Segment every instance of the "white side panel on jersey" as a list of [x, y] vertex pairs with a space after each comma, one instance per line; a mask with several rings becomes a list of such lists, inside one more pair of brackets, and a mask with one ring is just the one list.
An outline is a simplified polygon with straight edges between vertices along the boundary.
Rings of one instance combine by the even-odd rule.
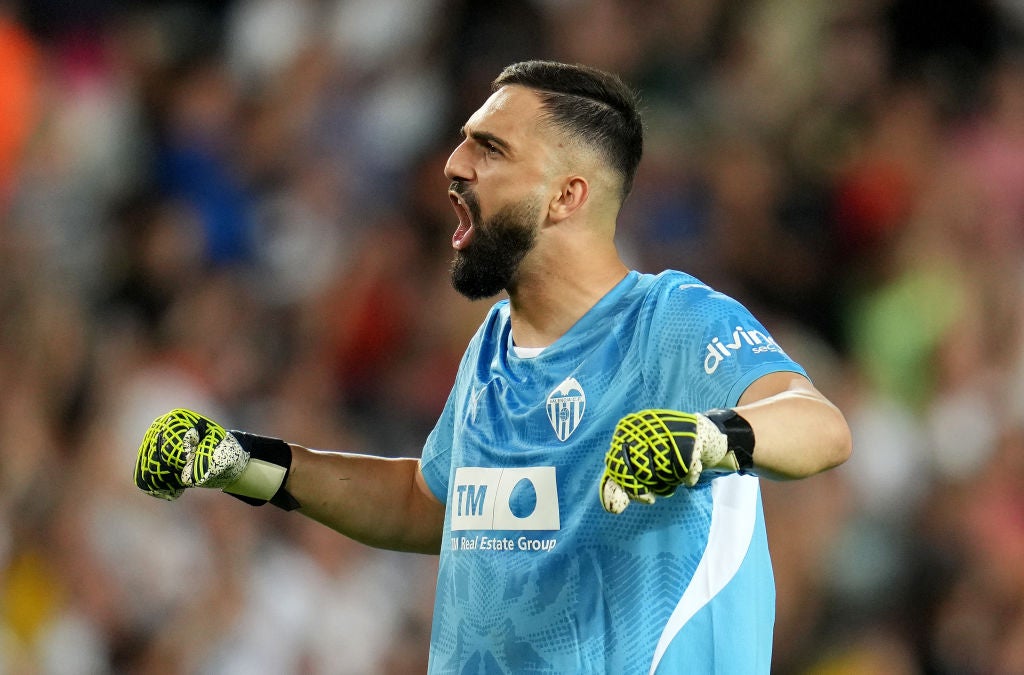
[[715, 479], [712, 484], [713, 509], [709, 534], [706, 548], [691, 581], [665, 626], [654, 653], [650, 674], [654, 674], [670, 643], [689, 620], [716, 595], [720, 592], [737, 573], [748, 551], [755, 527], [757, 509], [758, 479], [753, 476], [744, 476], [736, 474]]

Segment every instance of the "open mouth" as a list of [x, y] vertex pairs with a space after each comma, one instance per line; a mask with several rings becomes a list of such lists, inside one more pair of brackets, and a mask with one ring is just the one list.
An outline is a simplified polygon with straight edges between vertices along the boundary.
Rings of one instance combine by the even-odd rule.
[[458, 226], [452, 238], [452, 245], [455, 250], [462, 250], [467, 246], [472, 238], [474, 231], [473, 220], [467, 204], [463, 197], [453, 190], [449, 190], [449, 196], [459, 220]]

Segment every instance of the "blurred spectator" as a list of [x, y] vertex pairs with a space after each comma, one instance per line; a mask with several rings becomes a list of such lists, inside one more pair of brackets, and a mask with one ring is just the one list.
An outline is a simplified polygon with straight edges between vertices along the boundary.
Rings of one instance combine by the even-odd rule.
[[5, 91], [0, 103], [0, 208], [6, 209], [18, 172], [18, 165], [35, 123], [38, 112], [37, 70], [39, 56], [33, 39], [10, 15], [4, 6], [0, 4], [0, 90]]

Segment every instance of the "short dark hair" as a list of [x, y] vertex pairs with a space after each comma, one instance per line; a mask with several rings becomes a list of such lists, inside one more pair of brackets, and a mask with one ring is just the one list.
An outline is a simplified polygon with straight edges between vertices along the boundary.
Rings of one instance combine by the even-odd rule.
[[630, 193], [643, 150], [643, 126], [637, 94], [617, 76], [588, 66], [547, 61], [531, 60], [508, 65], [492, 83], [492, 92], [506, 85], [524, 86], [538, 92], [545, 112], [553, 123], [574, 137], [598, 149], [622, 178], [622, 199]]

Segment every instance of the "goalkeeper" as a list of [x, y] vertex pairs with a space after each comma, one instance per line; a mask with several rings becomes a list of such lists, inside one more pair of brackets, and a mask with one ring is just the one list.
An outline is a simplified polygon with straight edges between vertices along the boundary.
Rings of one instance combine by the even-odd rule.
[[614, 76], [581, 66], [535, 61], [509, 65], [494, 82], [492, 95], [468, 120], [445, 168], [455, 215], [453, 286], [470, 299], [509, 294], [493, 306], [465, 352], [448, 401], [418, 460], [312, 450], [250, 430], [236, 431], [195, 411], [174, 410], [156, 420], [142, 442], [134, 476], [140, 489], [171, 501], [191, 487], [219, 488], [246, 501], [295, 510], [367, 545], [440, 555], [430, 653], [430, 673], [769, 673], [775, 596], [758, 480], [804, 478], [844, 462], [852, 447], [843, 415], [811, 383], [806, 373], [741, 304], [680, 271], [646, 274], [628, 269], [613, 243], [619, 208], [630, 191], [642, 149], [642, 124], [634, 93]]

